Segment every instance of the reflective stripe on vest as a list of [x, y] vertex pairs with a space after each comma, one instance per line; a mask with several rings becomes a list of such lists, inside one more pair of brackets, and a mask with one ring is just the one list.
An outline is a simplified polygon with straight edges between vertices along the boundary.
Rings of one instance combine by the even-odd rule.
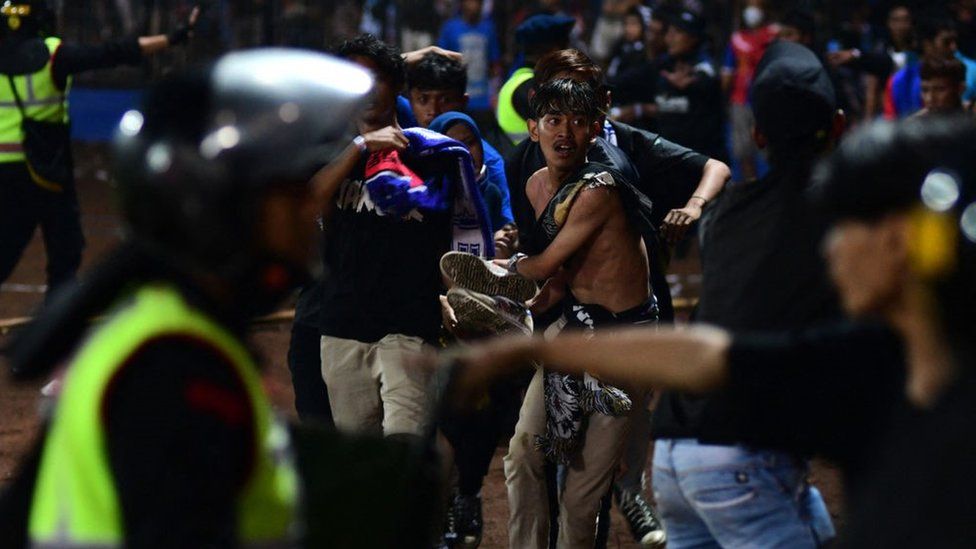
[[[67, 95], [71, 80], [69, 76], [65, 90], [59, 90], [54, 80], [52, 70], [53, 56], [62, 41], [57, 37], [48, 37], [44, 41], [49, 53], [48, 62], [38, 72], [13, 77], [25, 111], [30, 118], [42, 121], [68, 123]], [[24, 138], [21, 123], [22, 118], [8, 79], [3, 74], [0, 83], [0, 162], [24, 162], [24, 155], [21, 144]]]
[[512, 103], [512, 98], [515, 91], [519, 86], [534, 76], [533, 68], [524, 67], [515, 71], [510, 78], [502, 87], [499, 92], [497, 116], [499, 125], [512, 141], [516, 143], [528, 136], [526, 120], [519, 115]]
[[102, 403], [110, 381], [132, 355], [152, 339], [171, 336], [189, 337], [207, 344], [224, 356], [233, 367], [249, 396], [254, 417], [256, 450], [254, 469], [236, 504], [238, 538], [243, 546], [285, 546], [293, 541], [298, 494], [297, 477], [289, 452], [290, 444], [285, 428], [273, 420], [271, 407], [263, 391], [259, 375], [247, 351], [232, 335], [186, 303], [176, 290], [166, 285], [147, 285], [137, 291], [101, 325], [95, 329], [74, 358], [67, 372], [42, 453], [29, 519], [29, 536], [34, 547], [121, 547], [124, 543], [122, 515], [107, 453], [105, 425], [101, 416]]

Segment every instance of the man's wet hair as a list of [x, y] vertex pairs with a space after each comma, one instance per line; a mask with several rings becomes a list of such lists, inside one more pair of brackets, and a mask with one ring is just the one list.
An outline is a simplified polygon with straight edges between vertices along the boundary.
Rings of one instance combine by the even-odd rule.
[[407, 88], [423, 90], [449, 90], [464, 94], [467, 87], [467, 73], [465, 65], [449, 57], [431, 52], [425, 55], [416, 63], [407, 68]]
[[586, 54], [576, 49], [563, 49], [551, 52], [545, 55], [536, 63], [534, 76], [537, 83], [541, 84], [554, 79], [560, 74], [571, 73], [577, 80], [581, 80], [587, 83], [595, 90], [600, 91], [605, 88], [605, 79], [603, 70]]
[[405, 65], [399, 49], [380, 40], [371, 34], [365, 33], [342, 43], [336, 50], [336, 56], [348, 59], [355, 56], [367, 58], [376, 63], [378, 76], [390, 82], [395, 90], [399, 91], [403, 86], [405, 79]]
[[924, 59], [921, 64], [920, 69], [920, 79], [927, 80], [938, 78], [944, 78], [955, 84], [962, 84], [965, 80], [965, 66], [958, 60], [954, 58], [946, 59], [940, 59]]
[[596, 120], [600, 114], [595, 92], [591, 86], [585, 82], [565, 78], [561, 78], [544, 83], [538, 87], [530, 102], [534, 118], [538, 120], [547, 115], [564, 115], [569, 114], [582, 115], [591, 120]]

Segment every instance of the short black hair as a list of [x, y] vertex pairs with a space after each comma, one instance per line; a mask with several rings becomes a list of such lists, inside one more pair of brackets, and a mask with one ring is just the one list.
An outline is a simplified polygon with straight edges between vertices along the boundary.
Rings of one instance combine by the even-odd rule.
[[821, 212], [830, 220], [844, 220], [875, 221], [889, 214], [908, 210], [920, 202], [920, 189], [926, 175], [935, 168], [942, 168], [958, 172], [971, 172], [969, 161], [976, 156], [976, 127], [973, 122], [963, 117], [908, 118], [900, 122], [880, 121], [859, 129], [845, 138], [830, 158], [819, 166], [814, 176], [814, 199]]
[[366, 57], [376, 63], [379, 76], [389, 81], [397, 91], [402, 87], [405, 80], [405, 64], [398, 48], [385, 43], [369, 33], [364, 33], [342, 43], [336, 50], [336, 55], [346, 59], [356, 56]]
[[921, 80], [928, 80], [936, 78], [947, 78], [951, 83], [960, 84], [965, 82], [965, 66], [958, 60], [954, 58], [946, 59], [924, 59], [921, 64], [920, 69], [920, 76]]
[[[958, 195], [944, 213], [950, 217], [949, 229], [955, 233], [950, 265], [941, 272], [925, 274], [935, 294], [941, 328], [959, 365], [972, 365], [976, 355], [976, 323], [972, 323], [972, 312], [976, 306], [976, 239], [967, 230], [967, 213], [976, 209], [976, 189], [972, 159], [976, 154], [976, 126], [967, 116], [910, 118], [898, 123], [879, 122], [851, 134], [815, 177], [814, 197], [821, 210], [834, 220], [876, 221], [889, 214], [904, 212], [923, 207], [922, 188], [930, 173], [937, 170], [950, 174], [957, 185]], [[919, 246], [926, 246], [926, 242], [914, 242]]]
[[446, 56], [431, 52], [425, 55], [419, 61], [407, 68], [407, 89], [436, 90], [452, 90], [461, 94], [465, 93], [467, 86], [467, 73], [466, 66], [456, 60]]
[[599, 115], [599, 106], [594, 89], [588, 83], [570, 79], [562, 78], [547, 82], [538, 87], [535, 94], [530, 100], [530, 106], [536, 120], [551, 114], [574, 114], [583, 115], [592, 120], [596, 120]]

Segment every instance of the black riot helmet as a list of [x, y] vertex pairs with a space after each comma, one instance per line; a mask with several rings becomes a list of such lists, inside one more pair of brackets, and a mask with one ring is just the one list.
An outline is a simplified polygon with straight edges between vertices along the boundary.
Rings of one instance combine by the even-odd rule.
[[242, 288], [260, 283], [268, 266], [287, 267], [291, 274], [304, 271], [306, 265], [287, 264], [280, 258], [270, 257], [261, 246], [258, 223], [263, 200], [270, 191], [307, 186], [312, 175], [333, 156], [373, 85], [368, 72], [351, 63], [313, 52], [272, 48], [230, 53], [208, 67], [166, 79], [148, 90], [142, 109], [124, 114], [114, 142], [118, 196], [130, 238], [181, 270], [213, 273]]

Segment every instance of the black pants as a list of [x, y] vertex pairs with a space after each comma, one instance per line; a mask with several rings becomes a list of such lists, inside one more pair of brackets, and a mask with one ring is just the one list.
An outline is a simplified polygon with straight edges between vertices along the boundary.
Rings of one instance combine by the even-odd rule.
[[0, 163], [0, 282], [5, 281], [14, 269], [38, 225], [40, 225], [47, 256], [47, 273], [48, 295], [57, 287], [74, 279], [81, 262], [83, 248], [85, 243], [80, 222], [80, 211], [73, 181], [60, 192], [49, 191], [38, 186], [31, 180], [25, 163], [21, 162]]
[[288, 365], [290, 370], [295, 397], [295, 407], [301, 421], [314, 421], [334, 428], [328, 392], [321, 373], [321, 339], [319, 327], [295, 323], [292, 327], [290, 344], [288, 352]]
[[496, 383], [489, 389], [487, 399], [474, 411], [453, 413], [446, 417], [439, 418], [439, 426], [454, 450], [454, 459], [458, 474], [458, 490], [461, 495], [468, 496], [477, 494], [481, 488], [499, 441], [504, 436], [510, 436], [517, 420], [520, 406], [520, 382], [505, 380]]

